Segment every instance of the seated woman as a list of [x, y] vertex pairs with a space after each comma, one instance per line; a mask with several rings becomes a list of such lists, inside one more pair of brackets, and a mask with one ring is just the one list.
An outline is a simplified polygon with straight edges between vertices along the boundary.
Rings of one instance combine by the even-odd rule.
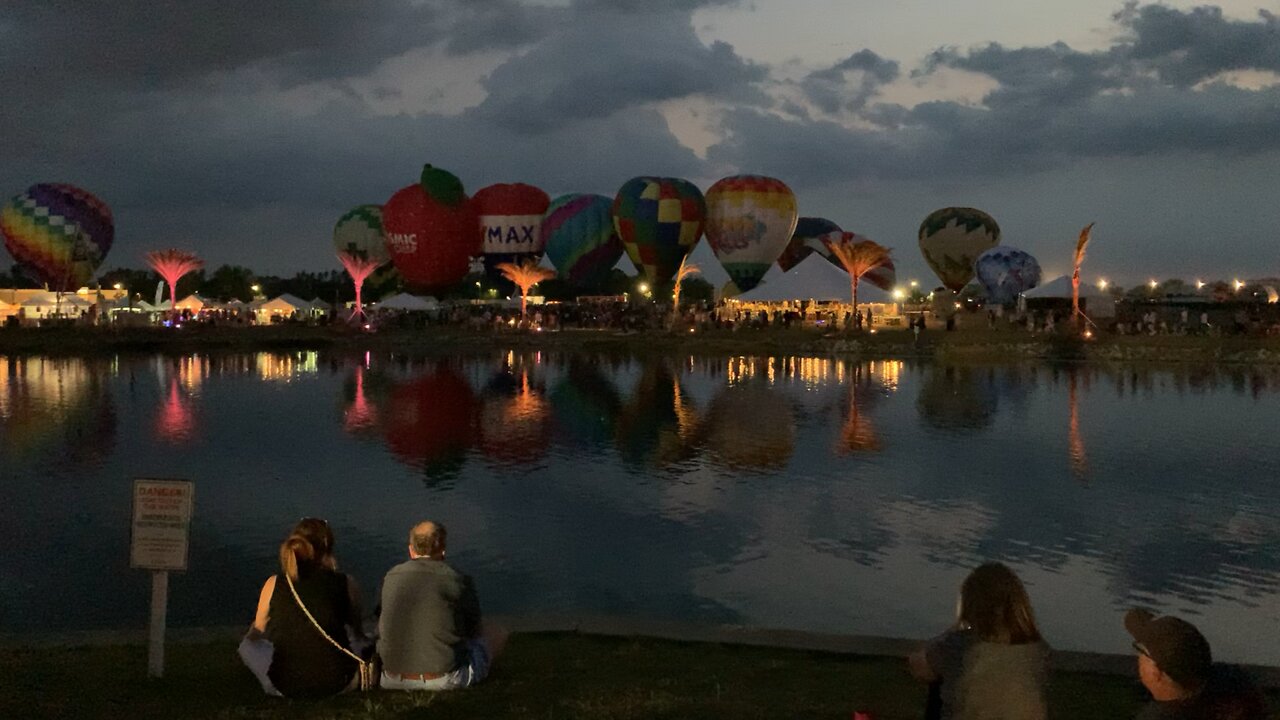
[[337, 572], [332, 531], [324, 520], [306, 517], [298, 523], [279, 550], [281, 572], [267, 579], [261, 591], [253, 624], [240, 649], [241, 657], [258, 678], [267, 693], [289, 697], [324, 697], [357, 687], [359, 679], [358, 662], [325, 638], [321, 631], [350, 651], [349, 631], [354, 638], [363, 638], [359, 588], [350, 576]]
[[932, 685], [930, 716], [950, 720], [962, 720], [976, 718], [1001, 718], [1005, 720], [1044, 720], [1047, 715], [1045, 692], [1048, 674], [1049, 649], [1038, 631], [1028, 596], [1018, 577], [1002, 563], [987, 563], [974, 570], [964, 581], [959, 592], [956, 624], [909, 657], [910, 670], [917, 679]]

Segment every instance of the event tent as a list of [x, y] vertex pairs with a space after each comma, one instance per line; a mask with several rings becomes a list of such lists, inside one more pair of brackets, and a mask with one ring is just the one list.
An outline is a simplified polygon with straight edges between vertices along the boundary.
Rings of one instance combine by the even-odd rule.
[[[1064, 275], [1026, 291], [1023, 295], [1029, 299], [1048, 298], [1071, 299], [1072, 295], [1071, 277]], [[1106, 298], [1111, 299], [1111, 295], [1092, 284], [1081, 281], [1079, 288], [1079, 298]]]
[[189, 311], [193, 313], [197, 313], [206, 308], [212, 308], [214, 303], [196, 294], [192, 294], [181, 300], [176, 304], [176, 309], [180, 311]]
[[[816, 253], [812, 253], [789, 271], [765, 280], [755, 288], [737, 297], [740, 302], [775, 302], [811, 300], [821, 302], [848, 302], [851, 298], [849, 274]], [[890, 304], [895, 302], [888, 293], [865, 281], [859, 283], [858, 304]]]
[[434, 297], [422, 297], [404, 293], [400, 293], [380, 300], [374, 307], [379, 310], [414, 311], [428, 311], [438, 309], [439, 304]]
[[286, 293], [277, 297], [258, 304], [254, 309], [258, 316], [259, 322], [278, 316], [288, 318], [295, 314], [304, 315], [313, 313], [314, 309], [308, 302], [290, 294]]
[[697, 277], [712, 285], [718, 298], [725, 290], [726, 286], [736, 292], [735, 286], [731, 285], [732, 279], [721, 263], [716, 257], [708, 241], [704, 237], [695, 246], [688, 256], [688, 262], [697, 266], [699, 273], [690, 277]]
[[629, 255], [624, 252], [619, 261], [615, 264], [614, 269], [620, 270], [628, 277], [637, 277], [639, 272], [630, 258]]

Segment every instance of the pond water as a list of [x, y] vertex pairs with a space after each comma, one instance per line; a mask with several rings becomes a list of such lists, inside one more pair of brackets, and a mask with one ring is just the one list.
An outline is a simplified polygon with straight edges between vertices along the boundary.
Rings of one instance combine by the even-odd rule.
[[277, 545], [300, 516], [325, 516], [336, 530], [340, 562], [372, 595], [388, 567], [403, 559], [408, 528], [422, 518], [442, 520], [450, 529], [450, 561], [475, 576], [486, 611], [527, 616], [615, 616], [922, 638], [943, 629], [954, 609], [956, 587], [970, 568], [990, 558], [1009, 563], [1027, 583], [1044, 634], [1055, 647], [1126, 652], [1122, 612], [1134, 604], [1183, 615], [1201, 627], [1222, 659], [1280, 665], [1280, 370], [1232, 368], [1094, 368], [1035, 365], [968, 367], [796, 357], [612, 357], [521, 351], [449, 359], [312, 352], [87, 358], [0, 358], [0, 524], [7, 547], [0, 557], [0, 632], [142, 627], [146, 619], [149, 577], [128, 565], [130, 490], [132, 477], [185, 477], [197, 482], [189, 572], [171, 579], [172, 625], [248, 624], [261, 581], [274, 570]]

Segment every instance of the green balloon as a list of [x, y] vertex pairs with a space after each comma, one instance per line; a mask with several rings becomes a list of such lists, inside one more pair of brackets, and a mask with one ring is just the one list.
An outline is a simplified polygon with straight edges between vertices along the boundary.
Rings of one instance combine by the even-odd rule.
[[434, 167], [430, 164], [425, 164], [420, 179], [421, 185], [431, 199], [445, 206], [456, 207], [467, 200], [463, 185], [459, 178], [445, 170]]

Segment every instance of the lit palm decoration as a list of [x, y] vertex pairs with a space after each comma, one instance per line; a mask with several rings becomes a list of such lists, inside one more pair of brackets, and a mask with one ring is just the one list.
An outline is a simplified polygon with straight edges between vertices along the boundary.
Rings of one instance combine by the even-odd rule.
[[527, 296], [530, 290], [540, 282], [555, 276], [557, 272], [538, 266], [536, 261], [530, 258], [519, 264], [511, 263], [499, 263], [496, 267], [503, 276], [521, 289], [521, 317], [525, 317], [526, 311]]
[[1073, 320], [1077, 323], [1082, 315], [1079, 305], [1080, 270], [1085, 257], [1086, 248], [1090, 241], [1092, 228], [1095, 223], [1091, 223], [1083, 228], [1079, 236], [1074, 256], [1072, 282], [1072, 296]]
[[353, 252], [338, 252], [337, 257], [352, 279], [355, 287], [355, 306], [350, 319], [353, 320], [358, 317], [364, 317], [365, 313], [363, 310], [361, 296], [363, 283], [383, 262], [361, 256]]
[[149, 266], [165, 280], [169, 287], [170, 294], [171, 310], [176, 309], [176, 286], [179, 280], [187, 274], [203, 267], [203, 261], [192, 252], [176, 249], [147, 252], [145, 258]]
[[853, 310], [857, 312], [857, 297], [859, 280], [865, 274], [890, 262], [891, 258], [890, 250], [870, 240], [852, 240], [852, 233], [846, 233], [837, 239], [829, 236], [822, 238], [825, 244], [849, 275], [850, 279]]
[[700, 274], [700, 268], [694, 263], [690, 263], [687, 255], [681, 262], [674, 279], [673, 304], [673, 312], [672, 321], [673, 327], [679, 315], [680, 296], [682, 288], [682, 284], [685, 279], [691, 276]]

